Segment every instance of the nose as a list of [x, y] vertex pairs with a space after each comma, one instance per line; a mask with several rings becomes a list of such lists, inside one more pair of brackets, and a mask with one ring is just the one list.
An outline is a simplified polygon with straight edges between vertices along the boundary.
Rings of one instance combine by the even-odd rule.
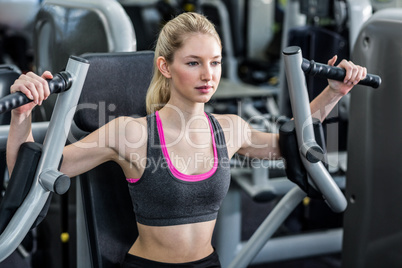
[[201, 76], [201, 80], [205, 81], [209, 81], [212, 80], [213, 72], [212, 68], [210, 67], [212, 66], [206, 65], [202, 70]]

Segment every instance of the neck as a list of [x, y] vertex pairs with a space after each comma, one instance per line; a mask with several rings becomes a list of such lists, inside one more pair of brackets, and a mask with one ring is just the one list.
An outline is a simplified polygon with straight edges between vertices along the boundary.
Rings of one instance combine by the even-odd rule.
[[185, 101], [181, 102], [180, 101], [176, 102], [172, 100], [172, 97], [162, 110], [167, 110], [163, 112], [165, 112], [173, 114], [181, 114], [186, 118], [192, 119], [191, 118], [191, 117], [199, 115], [204, 114], [204, 108], [205, 104], [203, 103], [186, 103]]
[[204, 105], [203, 103], [195, 105], [191, 108], [187, 107], [183, 108], [184, 107], [179, 107], [168, 103], [159, 111], [159, 115], [163, 118], [166, 123], [173, 127], [180, 128], [184, 125], [191, 121], [191, 123], [194, 127], [195, 124], [205, 124], [206, 118], [204, 110]]

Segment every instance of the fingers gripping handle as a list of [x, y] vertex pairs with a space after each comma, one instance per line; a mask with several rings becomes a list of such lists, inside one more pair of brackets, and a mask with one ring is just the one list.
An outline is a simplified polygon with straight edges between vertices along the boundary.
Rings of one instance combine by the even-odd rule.
[[[334, 80], [343, 81], [346, 74], [346, 70], [342, 68], [315, 62], [312, 60], [302, 59], [302, 68], [305, 73], [314, 76], [319, 76]], [[379, 87], [381, 83], [381, 78], [377, 75], [367, 74], [365, 78], [361, 80], [358, 84], [368, 86], [375, 88]]]
[[[7, 112], [11, 110], [19, 107], [32, 101], [26, 95], [21, 92], [15, 92], [4, 97], [0, 99], [0, 114]], [[51, 94], [64, 92], [70, 88], [72, 83], [72, 77], [70, 73], [64, 71], [55, 75], [53, 79], [47, 80], [49, 88]]]

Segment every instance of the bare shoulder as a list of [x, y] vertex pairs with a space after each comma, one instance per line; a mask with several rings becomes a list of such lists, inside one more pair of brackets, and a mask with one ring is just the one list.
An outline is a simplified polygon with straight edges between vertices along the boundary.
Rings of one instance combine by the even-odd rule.
[[243, 137], [245, 133], [247, 133], [249, 129], [249, 126], [245, 120], [239, 116], [235, 114], [214, 114], [215, 118], [217, 119], [226, 135], [230, 134], [230, 136], [241, 137]]
[[247, 124], [240, 116], [233, 114], [212, 114], [217, 119], [223, 130], [229, 155], [231, 157], [242, 147], [247, 138]]
[[147, 129], [147, 122], [146, 117], [135, 118], [131, 117], [123, 116], [117, 118], [113, 120], [115, 125], [115, 138], [116, 136], [114, 147], [118, 154], [119, 158], [115, 160], [123, 169], [127, 177], [138, 177], [138, 172], [139, 174], [141, 160], [146, 157], [148, 136]]
[[113, 120], [113, 121], [117, 121], [120, 123], [129, 124], [133, 126], [133, 127], [138, 126], [136, 127], [145, 126], [145, 128], [147, 124], [146, 121], [146, 117], [136, 117], [138, 118], [127, 116], [120, 116]]
[[146, 141], [147, 135], [147, 122], [146, 117], [133, 118], [133, 117], [126, 116], [122, 116], [112, 120], [115, 121], [115, 127], [118, 132], [118, 134], [120, 137], [124, 136], [125, 140], [125, 141], [132, 142], [136, 142]]
[[118, 117], [109, 123], [112, 123], [114, 120], [114, 122], [119, 128], [120, 131], [123, 127], [123, 129], [131, 131], [136, 131], [141, 130], [145, 128], [146, 130], [147, 126], [146, 117], [141, 117], [137, 118], [126, 116], [121, 116], [119, 117]]
[[[234, 127], [238, 128], [239, 126], [240, 128], [244, 127], [244, 125], [245, 121], [239, 116], [235, 114], [213, 114], [213, 116], [217, 119], [221, 126], [221, 127], [225, 129]], [[231, 130], [234, 131], [234, 129]]]

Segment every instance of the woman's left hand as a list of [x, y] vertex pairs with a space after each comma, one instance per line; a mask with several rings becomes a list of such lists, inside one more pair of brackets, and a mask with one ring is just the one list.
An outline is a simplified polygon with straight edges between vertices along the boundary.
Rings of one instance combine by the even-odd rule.
[[[346, 70], [346, 74], [343, 82], [339, 81], [333, 80], [328, 79], [328, 83], [331, 90], [338, 94], [342, 95], [346, 95], [353, 87], [355, 85], [361, 80], [365, 78], [367, 74], [367, 68], [356, 65], [352, 62], [344, 59], [336, 66]], [[336, 54], [333, 58], [328, 61], [328, 65], [333, 66], [337, 59]]]

